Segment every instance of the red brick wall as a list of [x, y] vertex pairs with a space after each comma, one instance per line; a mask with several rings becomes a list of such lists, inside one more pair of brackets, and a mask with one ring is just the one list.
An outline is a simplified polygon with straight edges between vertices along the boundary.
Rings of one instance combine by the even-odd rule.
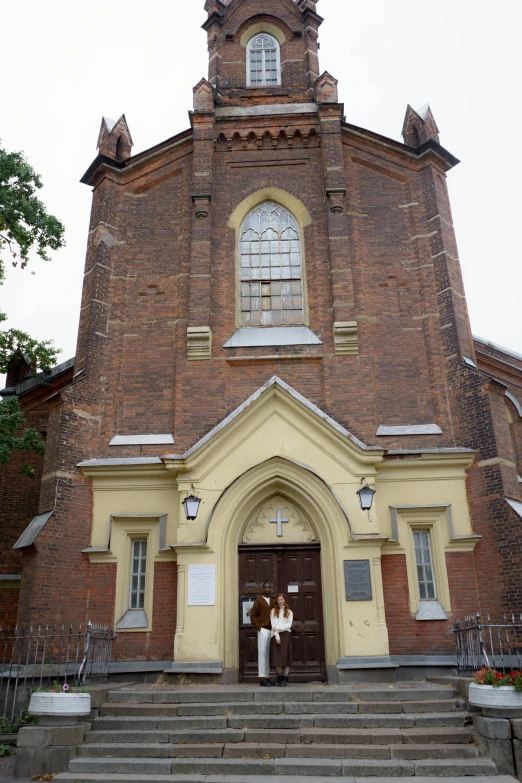
[[20, 590], [16, 588], [3, 588], [0, 582], [0, 628], [4, 627], [9, 627], [13, 628], [16, 624], [18, 606]]
[[389, 635], [390, 655], [436, 654], [454, 654], [455, 650], [454, 638], [450, 631], [454, 620], [476, 612], [479, 605], [478, 592], [472, 553], [450, 553], [445, 555], [451, 597], [452, 611], [447, 621], [418, 621], [410, 614], [408, 586], [405, 555], [386, 555], [382, 557], [382, 566], [386, 619]]
[[[38, 511], [44, 459], [28, 452], [12, 452], [8, 464], [0, 469], [0, 574], [20, 575], [22, 571], [22, 557], [19, 551], [13, 549], [14, 545]], [[0, 588], [0, 625], [8, 625], [12, 626], [16, 624], [20, 593], [20, 589], [4, 589]], [[45, 436], [47, 428], [47, 414], [44, 406], [25, 413], [25, 426], [34, 428]], [[32, 478], [26, 477], [21, 471], [25, 462], [37, 471]]]
[[[0, 470], [0, 573], [9, 574], [21, 574], [21, 557], [18, 551], [13, 550], [13, 546], [32, 519], [38, 512], [39, 499], [43, 466], [43, 458], [26, 452], [12, 452], [8, 464]], [[47, 428], [47, 418], [45, 410], [34, 410], [27, 414], [25, 420], [25, 426], [34, 428], [45, 435]], [[26, 477], [22, 472], [22, 468], [25, 462], [37, 471], [33, 478]]]
[[136, 632], [118, 633], [114, 654], [115, 660], [172, 660], [174, 648], [174, 637], [176, 625], [177, 590], [177, 567], [175, 562], [154, 563], [154, 597], [152, 631], [145, 633]]
[[[211, 16], [207, 26], [209, 53], [209, 81], [217, 88], [219, 104], [238, 106], [248, 101], [249, 104], [306, 101], [313, 99], [313, 84], [319, 75], [317, 33], [320, 21], [313, 15], [304, 19], [300, 11], [291, 3], [278, 0], [266, 0], [261, 9], [258, 0], [247, 0], [226, 10], [222, 18], [214, 21]], [[240, 43], [242, 35], [252, 24], [267, 21], [279, 28], [286, 39], [281, 46], [281, 86], [269, 88], [246, 88], [246, 49]]]

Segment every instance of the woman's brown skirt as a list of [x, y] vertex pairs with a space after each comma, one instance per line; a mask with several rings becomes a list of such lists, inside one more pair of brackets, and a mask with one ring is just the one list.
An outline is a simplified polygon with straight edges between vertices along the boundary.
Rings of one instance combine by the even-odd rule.
[[270, 667], [277, 668], [291, 667], [293, 664], [291, 634], [288, 630], [280, 633], [281, 644], [278, 645], [274, 637], [271, 639], [270, 652]]

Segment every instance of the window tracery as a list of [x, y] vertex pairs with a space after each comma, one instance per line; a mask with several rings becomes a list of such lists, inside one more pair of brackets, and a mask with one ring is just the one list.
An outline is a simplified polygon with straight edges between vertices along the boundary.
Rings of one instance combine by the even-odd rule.
[[299, 324], [304, 324], [301, 239], [299, 224], [292, 214], [281, 205], [268, 201], [254, 208], [242, 222], [239, 234], [240, 284], [240, 326], [273, 326]]
[[261, 33], [252, 38], [247, 47], [247, 82], [248, 86], [275, 86], [280, 85], [281, 81], [280, 74], [280, 49], [278, 41], [273, 37], [265, 33]]

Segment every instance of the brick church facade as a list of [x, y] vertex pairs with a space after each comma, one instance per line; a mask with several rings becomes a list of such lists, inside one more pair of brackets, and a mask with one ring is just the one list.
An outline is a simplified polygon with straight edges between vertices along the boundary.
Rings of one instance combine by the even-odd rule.
[[[43, 384], [24, 367], [13, 367], [2, 395], [17, 394], [28, 423], [46, 434], [47, 448], [34, 480], [20, 475], [21, 455], [14, 455], [0, 478], [0, 625], [92, 621], [109, 623], [117, 631], [116, 662], [145, 662], [172, 672], [209, 671], [231, 681], [253, 677], [254, 641], [243, 611], [265, 578], [290, 595], [296, 616], [294, 654], [301, 679], [341, 679], [360, 666], [449, 665], [454, 651], [450, 628], [455, 618], [480, 610], [494, 615], [522, 609], [522, 357], [471, 335], [445, 177], [459, 161], [442, 146], [431, 109], [407, 110], [401, 143], [349, 123], [334, 78], [319, 68], [318, 40], [321, 21], [314, 0], [206, 0], [209, 74], [195, 86], [190, 128], [135, 156], [126, 120], [102, 120], [98, 154], [81, 181], [94, 190], [76, 357], [48, 373]], [[196, 519], [187, 519], [182, 501], [193, 493], [201, 500]], [[357, 493], [365, 485], [376, 491], [371, 510], [362, 510]]]

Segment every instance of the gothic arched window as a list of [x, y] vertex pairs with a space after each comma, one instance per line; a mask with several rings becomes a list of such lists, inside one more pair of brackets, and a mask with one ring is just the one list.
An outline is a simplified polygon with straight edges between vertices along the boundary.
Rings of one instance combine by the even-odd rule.
[[246, 216], [241, 225], [239, 235], [240, 284], [240, 326], [271, 326], [304, 324], [301, 239], [299, 224], [292, 214], [281, 205], [268, 201], [258, 205]]
[[262, 33], [253, 37], [249, 42], [247, 46], [247, 82], [248, 86], [275, 86], [280, 85], [281, 81], [280, 54], [280, 49], [278, 41], [272, 36], [268, 34]]

